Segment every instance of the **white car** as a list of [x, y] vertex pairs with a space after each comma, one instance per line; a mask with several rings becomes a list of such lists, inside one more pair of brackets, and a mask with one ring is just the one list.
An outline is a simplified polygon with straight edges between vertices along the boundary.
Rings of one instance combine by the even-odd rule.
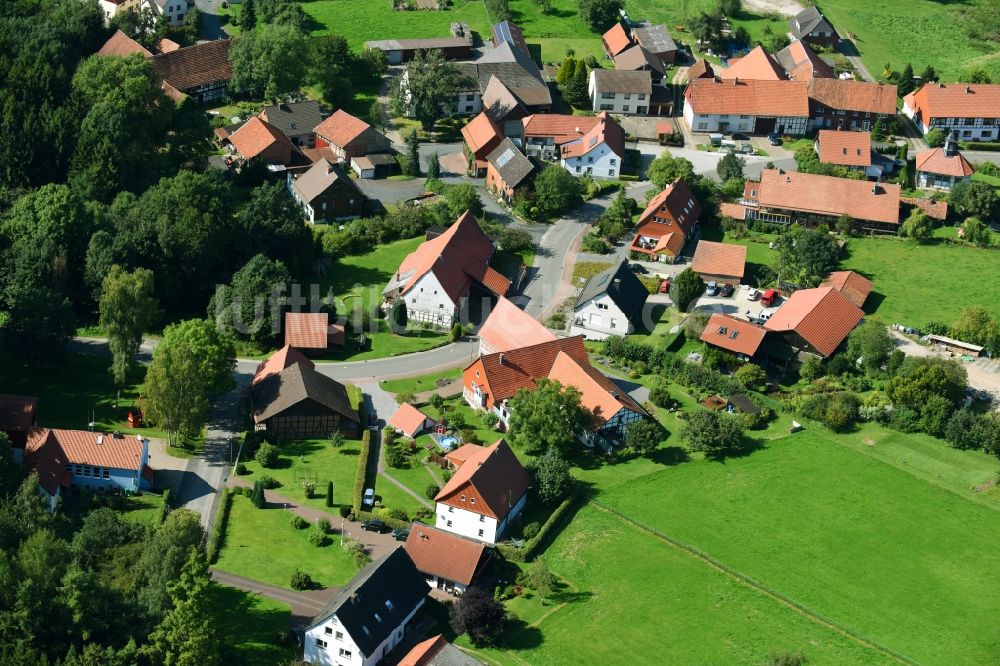
[[374, 490], [371, 488], [367, 488], [364, 492], [362, 503], [365, 506], [372, 506], [374, 503]]

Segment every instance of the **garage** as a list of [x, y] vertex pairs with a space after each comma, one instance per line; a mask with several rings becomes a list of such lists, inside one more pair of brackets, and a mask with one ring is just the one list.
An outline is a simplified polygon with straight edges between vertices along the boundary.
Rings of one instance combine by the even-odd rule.
[[776, 123], [776, 118], [772, 117], [757, 117], [755, 120], [753, 133], [758, 134], [770, 134], [775, 131]]

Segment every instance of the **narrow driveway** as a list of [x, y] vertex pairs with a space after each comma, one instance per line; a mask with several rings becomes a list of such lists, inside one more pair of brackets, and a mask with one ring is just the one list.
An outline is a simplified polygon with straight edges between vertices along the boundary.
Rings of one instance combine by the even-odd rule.
[[201, 38], [207, 40], [225, 39], [228, 35], [223, 29], [221, 18], [218, 13], [222, 0], [195, 0], [195, 4], [198, 10], [202, 13], [201, 24]]
[[324, 607], [329, 600], [338, 592], [340, 588], [328, 588], [298, 592], [285, 589], [217, 569], [211, 569], [212, 580], [218, 584], [256, 594], [288, 605], [292, 611], [289, 620], [289, 630], [297, 632], [305, 629], [311, 621]]

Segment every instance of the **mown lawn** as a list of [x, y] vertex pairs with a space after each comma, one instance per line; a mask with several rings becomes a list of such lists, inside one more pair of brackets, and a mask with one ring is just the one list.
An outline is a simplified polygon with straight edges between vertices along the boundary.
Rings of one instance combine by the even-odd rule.
[[451, 339], [449, 332], [411, 326], [402, 334], [398, 335], [391, 332], [387, 322], [383, 320], [379, 322], [379, 332], [367, 332], [368, 343], [364, 351], [359, 351], [353, 335], [349, 332], [347, 343], [344, 348], [330, 351], [317, 360], [350, 361], [370, 360], [429, 350], [450, 343]]
[[[252, 483], [254, 479], [264, 475], [271, 476], [282, 484], [275, 492], [297, 501], [334, 514], [340, 505], [351, 505], [360, 448], [360, 441], [347, 440], [336, 450], [327, 439], [283, 441], [278, 447], [280, 452], [279, 464], [275, 467], [264, 469], [252, 458], [245, 461], [249, 474], [240, 478]], [[326, 507], [325, 500], [327, 485], [331, 480], [335, 486], [333, 495], [335, 507], [331, 508]], [[315, 482], [316, 490], [312, 499], [306, 498], [304, 487], [305, 482]]]
[[[943, 473], [962, 452], [950, 452], [938, 441], [936, 456], [926, 452], [932, 443], [922, 441], [914, 455], [899, 456], [898, 447], [885, 454], [891, 465], [851, 448], [882, 446], [863, 432], [839, 437], [817, 428], [773, 442], [746, 457], [719, 462], [699, 462], [680, 466], [621, 485], [601, 497], [604, 501], [632, 518], [706, 552], [718, 560], [812, 609], [917, 661], [927, 663], [988, 663], [994, 658], [999, 644], [991, 620], [1000, 609], [1000, 601], [992, 592], [1000, 582], [1000, 557], [993, 546], [1000, 537], [1000, 502], [969, 502], [970, 486], [957, 491], [944, 486], [964, 483], [958, 479], [987, 475], [996, 469], [996, 463], [973, 457], [973, 463]], [[927, 482], [925, 474], [943, 477], [947, 483]], [[918, 460], [918, 474], [907, 469], [911, 458]], [[573, 580], [572, 572], [555, 569]], [[632, 566], [647, 558], [631, 558]], [[984, 466], [973, 474], [967, 467]]]
[[147, 491], [140, 494], [132, 495], [124, 499], [124, 506], [121, 510], [123, 517], [130, 521], [145, 524], [153, 527], [157, 526], [161, 508], [163, 503], [162, 496]]
[[355, 50], [361, 48], [365, 41], [398, 38], [442, 38], [450, 36], [449, 28], [452, 22], [464, 21], [487, 42], [490, 37], [490, 25], [484, 3], [477, 0], [453, 0], [452, 7], [444, 11], [393, 11], [390, 0], [358, 3], [351, 0], [314, 0], [302, 3], [303, 9], [314, 22], [309, 27], [313, 34], [338, 34], [344, 36]]
[[365, 254], [335, 259], [324, 277], [320, 279], [320, 292], [325, 295], [331, 288], [338, 301], [338, 310], [340, 314], [346, 314], [358, 309], [363, 310], [381, 302], [382, 291], [388, 283], [405, 257], [419, 246], [424, 239], [420, 237], [401, 240], [379, 246]]
[[440, 379], [461, 379], [461, 369], [451, 369], [440, 372], [411, 378], [393, 380], [386, 380], [379, 383], [383, 390], [393, 393], [402, 393], [406, 392], [417, 393], [433, 390], [438, 387], [436, 382]]
[[244, 591], [212, 584], [209, 590], [209, 601], [208, 612], [223, 647], [224, 662], [252, 666], [271, 666], [275, 664], [291, 662], [299, 651], [290, 635], [284, 645], [278, 645], [278, 637], [287, 632], [290, 610], [287, 605]]
[[339, 535], [331, 535], [329, 544], [323, 547], [314, 546], [307, 539], [314, 526], [300, 531], [290, 525], [291, 513], [278, 508], [256, 509], [245, 496], [234, 496], [227, 526], [225, 540], [216, 568], [249, 578], [288, 588], [292, 573], [298, 569], [310, 574], [317, 583], [324, 586], [341, 586], [357, 573], [352, 558], [339, 544]]

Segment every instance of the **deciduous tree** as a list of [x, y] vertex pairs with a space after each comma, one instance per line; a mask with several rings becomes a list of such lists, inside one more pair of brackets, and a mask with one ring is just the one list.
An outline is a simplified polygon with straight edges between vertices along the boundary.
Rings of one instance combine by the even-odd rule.
[[878, 371], [887, 361], [890, 354], [896, 347], [895, 341], [884, 322], [877, 318], [868, 318], [848, 335], [847, 357], [853, 362], [859, 362], [866, 369], [870, 371]]
[[219, 663], [219, 641], [208, 611], [208, 594], [210, 582], [208, 566], [203, 553], [191, 550], [179, 574], [179, 578], [168, 585], [168, 593], [172, 606], [158, 626], [149, 636], [149, 642], [143, 651], [153, 664], [183, 666], [193, 665], [213, 666]]
[[704, 452], [707, 456], [712, 458], [723, 457], [727, 454], [739, 451], [743, 446], [743, 432], [741, 423], [737, 418], [723, 413], [700, 409], [688, 414], [681, 431], [681, 436], [687, 440], [692, 450]]
[[493, 599], [493, 595], [480, 586], [472, 586], [465, 591], [452, 606], [450, 612], [450, 623], [453, 630], [459, 634], [467, 633], [472, 643], [477, 647], [487, 647], [495, 644], [502, 633], [506, 623], [506, 613], [504, 607]]
[[670, 297], [672, 302], [679, 312], [686, 312], [689, 308], [705, 291], [705, 283], [699, 275], [689, 268], [686, 268], [673, 278], [670, 287]]
[[280, 95], [298, 90], [305, 80], [310, 60], [309, 45], [301, 31], [292, 26], [272, 24], [262, 26], [234, 41], [229, 56], [233, 71], [232, 86], [234, 90], [241, 91], [253, 97], [275, 100]]
[[543, 503], [551, 505], [555, 505], [567, 498], [572, 490], [574, 480], [571, 473], [569, 464], [560, 454], [556, 448], [551, 447], [535, 461], [531, 469], [535, 484], [535, 490]]
[[564, 386], [557, 381], [540, 379], [533, 390], [520, 389], [510, 402], [509, 428], [511, 445], [532, 455], [549, 449], [566, 450], [575, 445], [585, 430], [590, 426], [592, 417], [589, 411], [580, 404], [580, 391], [573, 386]]
[[259, 254], [254, 257], [242, 268], [234, 274], [229, 285], [220, 286], [209, 303], [208, 313], [220, 330], [228, 334], [246, 339], [261, 348], [266, 348], [275, 340], [281, 329], [282, 306], [285, 302], [291, 277], [283, 264]]
[[[743, 180], [743, 170], [746, 165], [746, 159], [737, 155], [734, 151], [730, 150], [720, 160], [717, 164], [716, 171], [720, 178], [724, 182], [732, 179]], [[734, 0], [737, 4], [738, 0]]]
[[111, 373], [119, 389], [126, 384], [128, 372], [132, 367], [142, 341], [143, 334], [152, 324], [156, 315], [157, 303], [153, 295], [153, 273], [145, 269], [137, 269], [131, 274], [114, 265], [104, 280], [99, 306], [100, 324], [108, 336], [109, 348], [112, 356]]
[[654, 195], [678, 178], [682, 179], [689, 184], [694, 175], [694, 168], [692, 163], [685, 158], [672, 156], [666, 149], [662, 154], [651, 162], [646, 172], [646, 176], [657, 189], [650, 193]]
[[580, 201], [580, 184], [578, 180], [559, 165], [551, 164], [541, 170], [535, 180], [535, 185], [536, 204], [542, 217], [555, 217]]
[[663, 428], [654, 419], [642, 419], [628, 425], [625, 432], [625, 444], [628, 451], [635, 455], [648, 455], [655, 450], [664, 436]]
[[405, 76], [396, 77], [393, 81], [390, 95], [395, 115], [403, 115], [408, 112], [421, 123], [422, 128], [427, 132], [432, 129], [436, 121], [449, 111], [454, 102], [455, 96], [461, 92], [474, 89], [476, 82], [470, 77], [463, 74], [454, 63], [448, 62], [440, 51], [436, 50], [418, 51], [409, 65]]

